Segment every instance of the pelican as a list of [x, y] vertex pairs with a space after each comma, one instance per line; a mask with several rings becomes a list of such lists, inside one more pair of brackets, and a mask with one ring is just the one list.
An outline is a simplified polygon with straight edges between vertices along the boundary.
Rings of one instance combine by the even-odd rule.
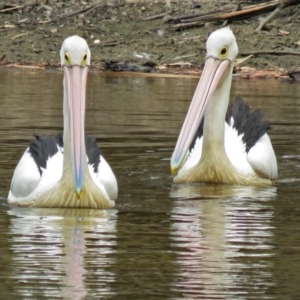
[[235, 185], [258, 186], [271, 186], [277, 178], [277, 160], [270, 139], [267, 133], [270, 128], [269, 122], [263, 121], [260, 109], [250, 113], [249, 108], [239, 96], [234, 103], [229, 105], [229, 100], [232, 78], [234, 60], [239, 52], [235, 37], [231, 30], [227, 27], [213, 32], [209, 37], [206, 44], [207, 55], [203, 72], [195, 92], [171, 158], [171, 172], [174, 176], [174, 182], [214, 182]]
[[64, 89], [63, 106], [64, 127], [63, 132], [55, 137], [37, 137], [31, 141], [15, 169], [12, 179], [8, 199], [8, 203], [21, 206], [40, 207], [73, 207], [98, 208], [102, 209], [114, 206], [114, 201], [117, 197], [118, 190], [116, 178], [110, 167], [101, 154], [96, 144], [96, 138], [85, 136], [84, 124], [85, 118], [86, 84], [91, 55], [89, 48], [85, 40], [78, 36], [71, 36], [64, 40], [60, 53], [61, 64], [64, 75], [63, 85]]

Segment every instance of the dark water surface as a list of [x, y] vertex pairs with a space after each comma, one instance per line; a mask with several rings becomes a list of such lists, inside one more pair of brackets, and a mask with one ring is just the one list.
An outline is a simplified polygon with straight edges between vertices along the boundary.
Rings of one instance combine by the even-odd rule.
[[5, 202], [14, 168], [33, 135], [57, 134], [62, 128], [62, 75], [58, 73], [26, 73], [1, 70], [0, 75], [0, 103], [1, 107], [0, 128], [0, 269], [0, 299], [205, 299], [300, 299], [300, 85], [296, 83], [280, 82], [274, 80], [246, 81], [234, 81], [232, 95], [240, 94], [253, 108], [261, 107], [274, 128], [270, 134], [278, 160], [280, 179], [276, 186], [269, 188], [238, 187], [219, 185], [174, 185], [169, 172], [169, 159], [195, 87], [197, 80], [185, 78], [167, 78], [89, 74], [86, 129], [88, 134], [95, 135], [105, 157], [113, 168], [119, 183], [119, 195], [115, 209], [110, 210], [40, 209], [11, 207]]

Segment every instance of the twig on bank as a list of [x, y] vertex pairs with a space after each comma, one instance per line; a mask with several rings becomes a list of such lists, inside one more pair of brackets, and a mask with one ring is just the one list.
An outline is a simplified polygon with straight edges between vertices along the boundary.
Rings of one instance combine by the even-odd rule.
[[[240, 3], [238, 3], [233, 10], [233, 12], [240, 10], [241, 10], [241, 6]], [[228, 22], [228, 19], [224, 21], [222, 25], [222, 26], [226, 26]]]
[[277, 71], [284, 73], [283, 69], [271, 64], [269, 64], [269, 66]]
[[1, 56], [3, 57], [0, 58], [0, 63], [1, 65], [4, 60], [6, 56], [5, 54]]
[[75, 16], [82, 13], [86, 13], [91, 11], [102, 6], [105, 6], [106, 4], [106, 2], [102, 0], [102, 1], [90, 6], [83, 9], [78, 10], [74, 12], [64, 14], [57, 17], [56, 19], [52, 20], [53, 21], [61, 20], [67, 18]]
[[[89, 13], [94, 10], [99, 8], [103, 8], [103, 7], [107, 6], [107, 1], [102, 0], [102, 1], [90, 6], [83, 9], [77, 10], [77, 11], [65, 14], [64, 14], [60, 16], [55, 19], [51, 20], [53, 21], [56, 21], [71, 17], [75, 16], [82, 13]], [[125, 4], [127, 3], [122, 3], [120, 4], [112, 6], [115, 8], [120, 7], [127, 5]]]
[[168, 14], [166, 13], [162, 13], [160, 14], [148, 17], [143, 19], [144, 21], [148, 21], [162, 18], [166, 15]]
[[261, 30], [265, 25], [268, 22], [281, 10], [282, 6], [281, 5], [279, 6], [268, 16], [262, 20], [261, 21], [259, 25], [255, 30], [255, 32], [257, 32]]
[[300, 55], [300, 51], [282, 51], [269, 50], [265, 51], [256, 51], [246, 52], [240, 53], [241, 56], [256, 55], [288, 55]]
[[244, 58], [238, 59], [237, 58], [234, 62], [234, 67], [237, 67], [242, 65], [248, 61], [253, 55], [250, 55]]
[[16, 6], [9, 8], [0, 10], [0, 13], [5, 13], [16, 10], [21, 9], [28, 6], [34, 6], [39, 4], [35, 3], [30, 3], [32, 4], [27, 4]]
[[92, 46], [103, 47], [111, 47], [116, 46], [124, 42], [122, 41], [108, 41], [106, 42], [100, 42], [99, 44], [95, 44]]
[[172, 59], [172, 61], [176, 61], [177, 60], [189, 58], [197, 56], [199, 54], [189, 54], [191, 55], [178, 56]]
[[172, 26], [173, 28], [177, 30], [184, 29], [185, 29], [199, 25], [200, 27], [200, 25], [204, 25], [206, 23], [202, 21], [197, 21], [199, 22], [191, 22], [183, 24], [177, 24]]
[[11, 38], [13, 40], [14, 40], [20, 37], [28, 35], [29, 33], [28, 32], [26, 33], [19, 34]]
[[290, 23], [300, 12], [300, 11], [298, 11], [289, 18], [288, 19], [287, 23]]

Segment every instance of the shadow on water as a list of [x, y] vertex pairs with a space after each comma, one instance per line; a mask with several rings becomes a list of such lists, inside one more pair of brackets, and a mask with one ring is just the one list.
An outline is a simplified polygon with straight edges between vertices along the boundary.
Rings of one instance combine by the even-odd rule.
[[271, 136], [278, 159], [280, 179], [276, 186], [267, 188], [196, 184], [184, 185], [173, 184], [169, 171], [169, 159], [196, 84], [196, 79], [178, 78], [174, 79], [149, 77], [89, 74], [86, 126], [87, 133], [96, 136], [103, 154], [111, 165], [118, 178], [120, 192], [116, 206], [113, 210], [37, 209], [11, 207], [5, 204], [13, 169], [33, 135], [55, 134], [62, 129], [62, 75], [55, 73], [29, 73], [0, 71], [1, 86], [0, 93], [2, 115], [0, 119], [0, 196], [2, 200], [0, 207], [0, 227], [2, 234], [0, 241], [0, 292], [1, 298], [28, 299], [250, 299], [285, 299], [299, 296], [300, 243], [299, 168], [299, 134], [300, 127], [298, 122], [300, 86], [294, 83], [267, 81], [234, 81], [232, 95], [240, 94], [253, 109], [260, 107], [271, 122], [273, 128]]

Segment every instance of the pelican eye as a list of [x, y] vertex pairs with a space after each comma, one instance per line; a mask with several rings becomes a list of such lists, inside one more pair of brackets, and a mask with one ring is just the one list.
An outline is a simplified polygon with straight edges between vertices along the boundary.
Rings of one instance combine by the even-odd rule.
[[65, 64], [69, 65], [70, 63], [70, 57], [68, 53], [66, 52], [64, 56], [65, 62]]
[[227, 46], [223, 46], [219, 51], [219, 58], [226, 58], [226, 57], [228, 53], [228, 47]]
[[85, 65], [86, 65], [87, 61], [87, 53], [84, 53], [82, 60], [82, 64]]

